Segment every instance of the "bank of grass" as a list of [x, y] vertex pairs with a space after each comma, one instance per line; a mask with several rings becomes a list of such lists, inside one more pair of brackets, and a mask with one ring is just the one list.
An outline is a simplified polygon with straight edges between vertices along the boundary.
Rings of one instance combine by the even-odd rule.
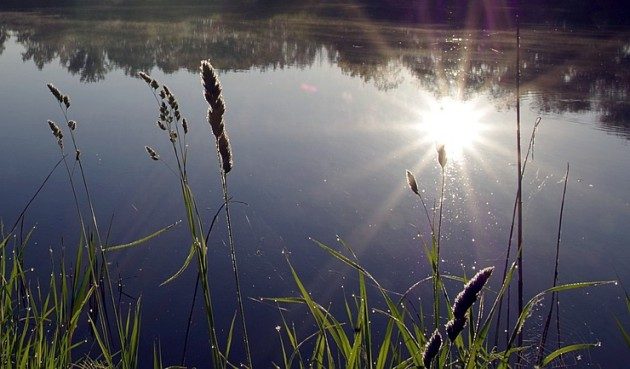
[[[497, 276], [493, 266], [487, 266], [472, 277], [445, 275], [439, 267], [444, 181], [448, 160], [444, 147], [439, 147], [435, 156], [441, 168], [442, 186], [436, 197], [437, 208], [429, 210], [413, 174], [405, 173], [411, 193], [419, 198], [431, 231], [424, 249], [431, 272], [425, 279], [402, 293], [393, 292], [381, 284], [363, 267], [350, 246], [340, 240], [339, 248], [313, 241], [326, 253], [356, 272], [359, 291], [349, 300], [338, 301], [346, 310], [343, 316], [335, 316], [330, 308], [319, 303], [313, 298], [288, 258], [287, 263], [299, 292], [297, 296], [269, 298], [278, 308], [283, 324], [277, 328], [279, 362], [257, 364], [263, 367], [286, 368], [508, 368], [518, 366], [548, 366], [564, 355], [573, 351], [595, 347], [598, 343], [580, 343], [561, 347], [530, 362], [522, 362], [525, 353], [544, 352], [533, 346], [523, 346], [518, 343], [535, 306], [547, 295], [609, 283], [601, 281], [555, 285], [532, 297], [523, 307], [518, 317], [509, 322], [506, 339], [494, 339], [500, 323], [497, 314], [517, 270], [517, 262], [509, 259], [497, 291], [492, 291], [485, 285]], [[161, 346], [156, 345], [153, 357], [139, 359], [138, 350], [141, 334], [141, 299], [125, 309], [116, 301], [107, 261], [109, 253], [139, 246], [169, 229], [171, 225], [153, 232], [144, 238], [120, 245], [109, 245], [102, 240], [91, 198], [87, 175], [83, 169], [77, 135], [78, 124], [69, 118], [70, 98], [53, 86], [47, 85], [61, 110], [65, 128], [52, 121], [48, 123], [60, 151], [60, 158], [54, 170], [65, 167], [81, 232], [75, 253], [51, 261], [52, 273], [46, 281], [33, 278], [26, 265], [25, 256], [33, 229], [25, 233], [20, 225], [31, 200], [11, 229], [2, 230], [0, 241], [0, 276], [3, 280], [0, 294], [0, 368], [131, 368], [146, 367], [152, 361], [155, 369], [184, 363], [163, 363]], [[164, 85], [144, 73], [139, 76], [147, 83], [156, 103], [159, 117], [157, 127], [171, 144], [188, 229], [190, 249], [179, 270], [163, 282], [170, 283], [192, 264], [196, 266], [207, 326], [208, 350], [211, 354], [213, 368], [252, 368], [256, 362], [251, 356], [243, 294], [240, 287], [236, 247], [232, 233], [228, 176], [235, 164], [224, 120], [225, 105], [218, 76], [208, 61], [201, 63], [201, 74], [204, 96], [208, 104], [207, 120], [216, 149], [223, 192], [223, 204], [214, 218], [206, 219], [199, 213], [194, 192], [188, 182], [188, 154], [186, 138], [191, 128], [181, 112], [175, 95]], [[234, 317], [215, 316], [211, 281], [208, 272], [208, 239], [220, 212], [225, 215], [238, 311]], [[294, 323], [285, 320], [283, 306], [305, 305], [316, 327], [311, 335], [300, 337]], [[432, 283], [431, 313], [416, 312], [405, 298], [421, 283]], [[227, 337], [220, 339], [216, 331], [217, 321], [231, 321]], [[241, 338], [243, 357], [235, 357], [231, 349], [236, 336]], [[444, 285], [446, 279], [462, 284], [456, 296]], [[161, 162], [161, 155], [148, 145], [145, 149], [151, 160]], [[78, 175], [70, 169], [75, 163], [79, 167]], [[44, 187], [50, 175], [39, 186]], [[81, 211], [89, 208], [87, 216]]]

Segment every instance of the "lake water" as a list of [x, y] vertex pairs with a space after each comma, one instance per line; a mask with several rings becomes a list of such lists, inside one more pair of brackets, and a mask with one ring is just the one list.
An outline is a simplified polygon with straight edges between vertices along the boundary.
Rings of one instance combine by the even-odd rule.
[[[430, 273], [418, 233], [429, 234], [420, 204], [405, 184], [405, 169], [412, 170], [431, 205], [441, 185], [435, 145], [445, 143], [449, 158], [446, 174], [442, 253], [444, 273], [472, 275], [478, 268], [494, 265], [502, 270], [516, 189], [515, 28], [482, 30], [433, 25], [402, 26], [353, 14], [350, 21], [306, 11], [287, 14], [240, 16], [199, 7], [165, 11], [147, 9], [116, 12], [103, 8], [95, 10], [0, 13], [0, 219], [9, 226], [59, 158], [58, 149], [45, 121], [63, 119], [45, 84], [50, 81], [72, 98], [71, 118], [76, 120], [83, 160], [101, 224], [111, 224], [110, 243], [128, 242], [184, 217], [177, 180], [166, 165], [149, 161], [143, 146], [153, 146], [170, 166], [169, 143], [155, 125], [155, 100], [136, 72], [144, 70], [171, 88], [190, 123], [189, 174], [203, 214], [210, 219], [221, 203], [220, 180], [198, 74], [199, 61], [209, 59], [219, 71], [227, 106], [226, 125], [234, 148], [235, 166], [229, 176], [231, 194], [244, 204], [233, 204], [233, 219], [248, 323], [258, 368], [280, 361], [275, 328], [282, 320], [275, 306], [256, 302], [255, 298], [297, 295], [286, 260], [286, 254], [320, 303], [342, 309], [342, 298], [357, 290], [356, 275], [313, 244], [309, 237], [334, 245], [338, 235], [352, 246], [365, 267], [387, 288], [401, 292]], [[541, 120], [523, 182], [525, 286], [528, 297], [552, 284], [558, 219], [566, 164], [570, 163], [560, 256], [560, 283], [617, 279], [630, 284], [630, 33], [623, 30], [584, 30], [531, 24], [523, 26], [521, 44], [521, 115], [524, 151], [537, 116]], [[112, 270], [122, 280], [124, 304], [143, 295], [141, 356], [150, 368], [153, 343], [159, 339], [166, 364], [179, 364], [195, 281], [194, 267], [170, 285], [157, 287], [180, 267], [188, 251], [186, 228], [181, 225], [145, 246], [112, 255]], [[618, 316], [628, 326], [622, 288], [611, 285], [561, 295], [561, 326], [564, 343], [602, 342], [599, 348], [565, 359], [570, 367], [620, 368], [627, 349], [613, 319]], [[50, 268], [49, 248], [59, 257], [61, 239], [69, 250], [76, 244], [79, 232], [66, 174], [58, 169], [27, 213], [25, 226], [38, 226], [27, 254], [27, 264], [34, 266], [34, 277]], [[216, 308], [224, 333], [236, 308], [225, 232], [220, 226], [211, 238], [211, 276], [216, 293]], [[185, 363], [204, 368], [209, 358], [201, 302], [197, 301]], [[536, 340], [547, 310], [544, 302], [528, 323], [526, 339]], [[286, 313], [305, 336], [316, 329], [301, 309]], [[430, 304], [430, 286], [416, 294], [428, 312]], [[495, 290], [500, 273], [492, 278]], [[454, 293], [462, 285], [451, 283]]]

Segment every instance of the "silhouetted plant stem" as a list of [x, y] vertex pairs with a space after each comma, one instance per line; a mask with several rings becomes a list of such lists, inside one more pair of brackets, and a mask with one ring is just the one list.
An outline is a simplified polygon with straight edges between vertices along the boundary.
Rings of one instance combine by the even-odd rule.
[[440, 266], [439, 268], [440, 260], [441, 229], [442, 218], [442, 214], [444, 199], [445, 175], [445, 169], [446, 168], [442, 167], [442, 171], [440, 198], [439, 207], [438, 224], [436, 246], [436, 254], [434, 270], [435, 275], [434, 292], [434, 304], [435, 324], [436, 330], [439, 326], [440, 322], [439, 316], [440, 308]]
[[190, 329], [192, 322], [192, 317], [194, 310], [195, 303], [199, 285], [200, 277], [199, 273], [197, 273], [197, 276], [192, 300], [189, 314], [187, 324], [184, 343], [182, 353], [181, 365], [184, 366], [185, 364], [185, 360], [188, 342]]
[[240, 280], [236, 256], [235, 243], [233, 235], [229, 203], [229, 196], [227, 180], [227, 173], [222, 168], [221, 172], [222, 186], [224, 201], [224, 205], [226, 217], [226, 221], [232, 266], [235, 280], [237, 298], [243, 332], [243, 338], [246, 352], [248, 367], [251, 369], [253, 364], [252, 360], [246, 323], [242, 296], [240, 284]]
[[[556, 244], [555, 266], [554, 270], [553, 287], [556, 287], [558, 280], [559, 256], [561, 237], [563, 215], [569, 172], [569, 163], [567, 163], [566, 172], [564, 179], [564, 183], [561, 203]], [[551, 296], [551, 301], [549, 311], [547, 315], [539, 346], [537, 362], [540, 366], [542, 363], [544, 350], [554, 308], [554, 304], [559, 298], [556, 292], [553, 292]], [[556, 306], [557, 336], [558, 344], [560, 343], [559, 306]]]
[[[517, 209], [518, 215], [518, 263], [518, 312], [520, 317], [523, 310], [523, 251], [522, 247], [523, 241], [522, 204], [522, 178], [521, 145], [520, 112], [520, 27], [519, 16], [517, 12], [516, 19], [516, 25], [517, 29], [516, 38], [516, 103], [517, 125], [517, 162], [518, 188], [517, 192], [518, 200], [518, 205]], [[521, 333], [518, 337], [518, 345], [522, 347], [523, 338]], [[519, 355], [516, 362], [520, 362], [520, 356]]]
[[[509, 234], [502, 279], [505, 279], [508, 269], [515, 223], [518, 200], [518, 192], [514, 200]], [[541, 117], [537, 117], [531, 134], [527, 152], [523, 162], [523, 166], [521, 172], [523, 177], [531, 153], [531, 158], [533, 159], [534, 142], [537, 129], [541, 121]], [[499, 296], [499, 301], [497, 315], [497, 324], [495, 327], [495, 337], [494, 346], [497, 347], [502, 313], [502, 308], [503, 296]], [[510, 312], [509, 308], [510, 304], [510, 296], [511, 286], [508, 286], [507, 299], [508, 297], [507, 306], [508, 306], [506, 320], [506, 326], [509, 326], [510, 318]], [[506, 331], [506, 341], [509, 337], [509, 332]]]

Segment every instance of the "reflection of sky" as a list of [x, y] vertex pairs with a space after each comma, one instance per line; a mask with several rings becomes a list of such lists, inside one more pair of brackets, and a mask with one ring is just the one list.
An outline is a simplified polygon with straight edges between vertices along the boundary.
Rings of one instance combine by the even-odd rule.
[[[225, 73], [221, 77], [228, 109], [227, 124], [235, 155], [235, 167], [230, 176], [232, 195], [249, 205], [233, 208], [245, 294], [252, 297], [286, 295], [294, 292], [281, 251], [290, 250], [293, 264], [324, 304], [340, 294], [329, 285], [354, 290], [354, 277], [308, 241], [308, 236], [332, 243], [338, 234], [355, 248], [362, 262], [387, 287], [400, 292], [429, 273], [416, 232], [427, 231], [421, 208], [405, 185], [404, 169], [411, 169], [431, 202], [440, 182], [434, 139], [425, 129], [454, 107], [428, 93], [407, 70], [399, 71], [400, 84], [387, 91], [341, 72], [337, 65], [321, 62], [308, 67]], [[2, 138], [0, 161], [3, 177], [0, 195], [3, 222], [10, 223], [57, 159], [56, 146], [44, 121], [60, 116], [44, 84], [50, 80], [72, 97], [72, 117], [78, 121], [83, 156], [102, 222], [114, 215], [111, 242], [129, 241], [182, 217], [176, 180], [165, 167], [148, 160], [143, 150], [150, 143], [168, 160], [168, 143], [154, 125], [155, 105], [145, 85], [115, 69], [100, 83], [83, 84], [54, 62], [39, 70], [21, 60], [22, 47], [10, 39], [0, 59], [0, 107]], [[536, 139], [534, 160], [528, 164], [524, 192], [526, 287], [530, 295], [551, 283], [563, 173], [567, 160], [572, 164], [565, 213], [560, 275], [561, 282], [616, 278], [629, 281], [628, 223], [628, 140], [595, 129], [599, 114], [540, 112], [529, 95], [523, 101], [524, 147], [537, 115], [543, 116]], [[501, 108], [481, 94], [468, 101], [458, 117], [472, 116], [484, 130], [467, 132], [466, 122], [451, 129], [479, 135], [450, 161], [447, 172], [443, 253], [445, 270], [452, 274], [473, 273], [472, 267], [501, 266], [515, 190], [514, 109]], [[170, 286], [155, 287], [178, 268], [187, 250], [182, 227], [145, 247], [116, 255], [114, 263], [125, 277], [129, 294], [143, 293], [145, 331], [150, 337], [159, 334], [163, 348], [177, 347], [182, 338], [194, 280], [191, 271]], [[190, 123], [191, 181], [209, 218], [220, 202], [216, 168], [197, 75], [182, 71], [167, 75], [157, 71], [152, 75], [170, 85]], [[587, 342], [603, 339], [604, 349], [591, 352], [595, 362], [606, 363], [606, 352], [625, 349], [613, 330], [612, 313], [624, 314], [618, 290], [605, 288], [572, 294], [562, 297], [568, 340]], [[60, 233], [71, 241], [77, 232], [65, 177], [58, 171], [28, 216], [27, 224], [39, 224], [30, 261], [46, 269], [49, 256], [36, 253], [38, 247], [56, 247]], [[246, 302], [253, 333], [268, 338], [280, 320], [276, 310]], [[216, 233], [212, 244], [213, 278], [229, 274], [229, 260], [222, 233]], [[216, 279], [218, 313], [232, 316], [231, 283]], [[198, 339], [190, 349], [192, 361], [202, 359], [206, 339]], [[278, 360], [262, 346], [255, 348], [255, 356]], [[205, 338], [201, 318], [194, 326], [192, 334]], [[180, 353], [164, 353], [175, 361]], [[600, 311], [600, 320], [593, 319], [593, 310]], [[588, 322], [586, 328], [568, 321]], [[143, 349], [150, 353], [151, 339]]]

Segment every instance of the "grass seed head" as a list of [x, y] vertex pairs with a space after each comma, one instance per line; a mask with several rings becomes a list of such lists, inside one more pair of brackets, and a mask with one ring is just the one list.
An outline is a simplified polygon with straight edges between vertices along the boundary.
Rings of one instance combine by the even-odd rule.
[[63, 95], [53, 84], [49, 83], [48, 82], [47, 86], [50, 91], [60, 104], [61, 103], [63, 102]]
[[225, 131], [218, 139], [218, 147], [221, 159], [223, 169], [226, 174], [231, 170], [233, 166], [233, 162], [231, 146], [229, 138]]
[[440, 145], [439, 145], [437, 149], [438, 155], [438, 161], [443, 170], [444, 169], [447, 163], [447, 157], [446, 153], [445, 146], [444, 144]]
[[47, 122], [54, 136], [55, 137], [59, 140], [61, 140], [63, 137], [63, 133], [62, 131], [56, 123], [50, 120], [47, 121]]
[[65, 106], [67, 110], [70, 106], [70, 100], [69, 96], [65, 95], [62, 98], [63, 103]]
[[430, 368], [431, 363], [438, 354], [442, 344], [442, 337], [438, 330], [436, 329], [430, 338], [427, 343], [426, 348], [423, 354], [423, 363], [426, 368]]
[[221, 85], [219, 81], [218, 76], [215, 70], [209, 61], [202, 61], [200, 69], [201, 73], [202, 84], [204, 88], [204, 96], [209, 105], [214, 109], [216, 102], [221, 95], [222, 91]]
[[224, 132], [225, 128], [223, 118], [223, 114], [221, 110], [217, 109], [213, 110], [209, 107], [207, 117], [208, 121], [212, 129], [214, 136], [218, 139]]
[[156, 151], [152, 148], [148, 146], [145, 146], [145, 149], [149, 155], [151, 159], [155, 161], [159, 160], [159, 156]]
[[454, 318], [448, 322], [445, 326], [446, 331], [449, 339], [453, 342], [455, 341], [455, 340], [462, 331], [466, 323], [467, 319], [466, 317], [462, 318]]
[[182, 125], [184, 132], [184, 134], [187, 134], [188, 132], [188, 124], [186, 119], [184, 119], [186, 118], [182, 119]]
[[465, 285], [463, 290], [456, 297], [452, 308], [454, 317], [458, 319], [464, 319], [466, 313], [476, 300], [478, 295], [481, 291], [488, 280], [494, 269], [494, 267], [488, 267], [480, 271]]
[[176, 141], [177, 137], [178, 137], [176, 132], [174, 131], [170, 131], [169, 134], [169, 138], [172, 143], [174, 143]]
[[413, 174], [408, 170], [407, 169], [406, 174], [407, 182], [410, 188], [414, 193], [419, 195], [419, 192], [416, 180]]
[[69, 129], [73, 131], [75, 130], [77, 125], [76, 121], [72, 120], [68, 121], [68, 127], [71, 128]]
[[139, 77], [143, 79], [148, 85], [151, 85], [152, 81], [152, 78], [147, 74], [143, 72], [138, 72]]
[[157, 90], [159, 87], [159, 83], [154, 79], [152, 79], [149, 85], [151, 85], [149, 86], [155, 90]]

